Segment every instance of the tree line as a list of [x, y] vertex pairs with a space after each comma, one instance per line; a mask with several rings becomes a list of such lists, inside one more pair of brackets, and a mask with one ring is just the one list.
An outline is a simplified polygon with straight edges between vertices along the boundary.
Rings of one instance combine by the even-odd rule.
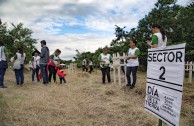
[[[130, 31], [126, 31], [124, 26], [123, 28], [116, 25], [115, 32], [115, 39], [113, 39], [109, 46], [109, 53], [112, 54], [118, 52], [122, 54], [127, 52], [129, 48], [129, 44], [128, 40], [129, 38], [133, 38], [138, 41], [137, 46], [141, 51], [141, 54], [139, 58], [140, 62], [140, 69], [142, 70], [146, 70], [147, 64], [147, 52], [148, 48], [146, 43], [145, 43], [148, 38], [149, 40], [152, 35], [151, 31], [151, 27], [153, 23], [156, 23], [163, 27], [166, 31], [166, 36], [167, 34], [168, 40], [167, 45], [173, 45], [182, 43], [186, 43], [186, 58], [185, 56], [186, 61], [194, 61], [194, 43], [193, 45], [194, 39], [194, 1], [191, 0], [189, 5], [185, 6], [187, 7], [181, 6], [176, 4], [178, 0], [158, 0], [155, 4], [155, 6], [148, 15], [144, 15], [146, 16], [138, 22], [138, 26], [136, 28], [132, 28]], [[99, 55], [102, 51], [102, 48], [98, 48], [94, 53], [88, 52], [83, 52], [81, 53], [77, 50], [76, 49], [77, 54], [74, 58], [76, 63], [77, 62], [80, 67], [81, 64], [81, 60], [85, 57], [87, 57], [87, 59], [93, 58], [96, 65], [98, 64], [96, 59], [97, 59]]]

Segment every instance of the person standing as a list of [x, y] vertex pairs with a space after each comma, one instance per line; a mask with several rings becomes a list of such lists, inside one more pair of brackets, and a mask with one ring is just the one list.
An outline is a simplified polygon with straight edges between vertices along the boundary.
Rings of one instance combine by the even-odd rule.
[[151, 41], [149, 40], [147, 40], [147, 44], [152, 48], [156, 48], [161, 47], [162, 48], [166, 47], [167, 41], [167, 39], [165, 31], [161, 26], [157, 24], [153, 24], [152, 27], [152, 31], [153, 35]]
[[41, 53], [37, 50], [35, 50], [32, 55], [33, 55], [32, 62], [31, 60], [32, 66], [32, 83], [34, 83], [34, 77], [36, 73], [37, 82], [41, 81], [40, 80], [38, 76], [40, 67], [40, 59], [39, 54]]
[[[133, 39], [130, 39], [130, 47], [128, 52], [128, 56], [126, 57], [127, 61], [127, 68], [126, 75], [128, 83], [126, 86], [130, 86], [131, 89], [135, 87], [136, 83], [136, 77], [137, 79], [136, 75], [138, 68], [139, 64], [138, 57], [140, 55], [140, 51], [136, 46], [137, 43], [135, 39], [131, 38]], [[133, 81], [131, 84], [131, 78], [130, 76], [132, 72]]]
[[57, 49], [54, 54], [53, 53], [50, 57], [50, 61], [48, 65], [49, 75], [49, 84], [51, 81], [52, 76], [53, 76], [54, 82], [55, 84], [56, 82], [56, 75], [58, 67], [60, 64], [60, 60], [59, 55], [61, 54], [61, 50]]
[[93, 70], [93, 61], [91, 57], [89, 63], [90, 69], [89, 73], [91, 74]]
[[107, 75], [108, 83], [112, 82], [111, 81], [110, 74], [110, 62], [112, 61], [112, 57], [108, 52], [108, 48], [106, 47], [104, 48], [103, 49], [103, 53], [100, 54], [98, 58], [98, 60], [100, 63], [100, 65], [102, 73], [102, 83], [105, 84], [106, 77]]
[[40, 66], [41, 72], [43, 79], [43, 84], [48, 84], [49, 80], [48, 78], [47, 65], [49, 61], [49, 49], [46, 45], [46, 41], [44, 40], [43, 40], [40, 42], [41, 44], [42, 49], [41, 47], [40, 60]]
[[3, 42], [1, 40], [0, 43], [0, 88], [7, 88], [4, 84], [4, 77], [6, 70], [8, 67], [8, 65], [6, 55], [7, 50], [6, 49]]
[[24, 52], [22, 47], [21, 47], [17, 49], [19, 50], [18, 51], [14, 57], [14, 61], [16, 61], [17, 60], [20, 65], [20, 68], [18, 69], [14, 69], [15, 73], [16, 81], [17, 85], [23, 85], [24, 83], [24, 63], [26, 58], [26, 54]]
[[60, 83], [61, 85], [63, 80], [64, 83], [66, 83], [66, 82], [65, 78], [66, 74], [62, 69], [63, 68], [59, 68], [57, 71], [59, 77]]
[[85, 70], [87, 72], [88, 71], [87, 66], [87, 62], [85, 58], [84, 58], [82, 62], [82, 69], [83, 73]]

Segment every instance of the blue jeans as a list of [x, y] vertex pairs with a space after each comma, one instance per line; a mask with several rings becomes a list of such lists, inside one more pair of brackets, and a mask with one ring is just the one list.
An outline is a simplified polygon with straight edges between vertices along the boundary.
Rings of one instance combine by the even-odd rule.
[[34, 81], [34, 77], [36, 73], [37, 82], [38, 81], [39, 83], [38, 73], [39, 75], [39, 68], [34, 68], [32, 71], [32, 81]]
[[40, 67], [43, 79], [43, 84], [47, 84], [49, 81], [47, 69], [47, 64], [40, 64]]
[[[136, 83], [136, 77], [137, 79], [136, 75], [138, 67], [139, 66], [134, 66], [132, 67], [127, 67], [126, 75], [128, 83], [127, 85], [132, 86], [134, 87]], [[133, 83], [131, 85], [131, 76], [130, 78], [131, 73], [132, 72], [133, 79]]]
[[21, 64], [21, 68], [20, 69], [16, 69], [14, 70], [15, 72], [16, 81], [17, 85], [21, 84], [21, 86], [24, 82], [24, 66], [25, 65]]
[[4, 82], [3, 84], [4, 80], [4, 77], [6, 70], [5, 68], [0, 68], [0, 86], [4, 86]]

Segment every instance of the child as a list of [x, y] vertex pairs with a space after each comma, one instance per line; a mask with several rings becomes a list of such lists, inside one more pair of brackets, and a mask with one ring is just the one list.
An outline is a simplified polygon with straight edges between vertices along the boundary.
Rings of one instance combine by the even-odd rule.
[[66, 82], [65, 78], [66, 74], [62, 69], [63, 68], [59, 68], [57, 71], [58, 77], [59, 75], [60, 83], [61, 85], [63, 80], [65, 84]]

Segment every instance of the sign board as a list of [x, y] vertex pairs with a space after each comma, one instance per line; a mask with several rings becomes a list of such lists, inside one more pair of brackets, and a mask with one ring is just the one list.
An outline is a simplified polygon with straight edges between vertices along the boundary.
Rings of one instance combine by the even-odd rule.
[[148, 60], [147, 77], [146, 91], [145, 106], [145, 110], [153, 114], [171, 126], [178, 126], [179, 124], [180, 113], [181, 109], [182, 95], [183, 88], [184, 74], [185, 49], [185, 44], [180, 44], [178, 45], [168, 46], [165, 48], [157, 48], [149, 49], [148, 52], [148, 57], [147, 62]]

